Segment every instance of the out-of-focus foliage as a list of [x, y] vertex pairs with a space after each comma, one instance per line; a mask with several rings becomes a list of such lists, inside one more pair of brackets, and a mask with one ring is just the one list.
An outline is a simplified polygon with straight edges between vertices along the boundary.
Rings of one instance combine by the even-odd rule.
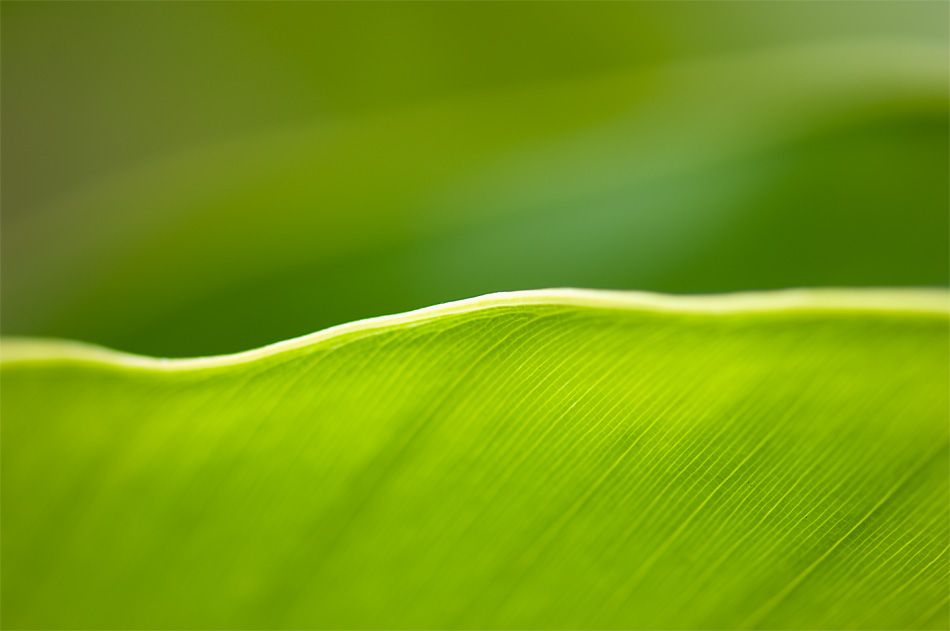
[[605, 292], [540, 291], [491, 296], [396, 317], [370, 320], [246, 354], [177, 362], [140, 358], [69, 343], [23, 342], [3, 346], [3, 624], [15, 629], [947, 629], [948, 329], [946, 292], [892, 294], [874, 291], [679, 298]]
[[[607, 292], [546, 291], [498, 295], [354, 324], [244, 354], [177, 362], [124, 355], [80, 344], [4, 338], [2, 370], [3, 628], [947, 628], [948, 293], [916, 289], [683, 298]], [[2, 333], [64, 337], [165, 357], [239, 351], [341, 323], [501, 290], [562, 286], [699, 293], [804, 286], [946, 286], [950, 280], [950, 6], [945, 2], [847, 2], [0, 3], [2, 97]]]
[[347, 321], [497, 290], [569, 285], [696, 292], [808, 285], [945, 285], [948, 281], [948, 8], [944, 2], [636, 3], [6, 3], [2, 4], [3, 228], [3, 328], [7, 334], [55, 335], [161, 355], [192, 355], [240, 350]]

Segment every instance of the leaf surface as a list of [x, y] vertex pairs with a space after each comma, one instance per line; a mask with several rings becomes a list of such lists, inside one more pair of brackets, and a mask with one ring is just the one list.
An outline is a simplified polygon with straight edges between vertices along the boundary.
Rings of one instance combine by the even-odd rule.
[[948, 298], [945, 292], [818, 291], [698, 298], [552, 289], [496, 295], [338, 327], [300, 339], [233, 356], [171, 361], [130, 356], [78, 344], [21, 340], [4, 343], [2, 415], [3, 625], [7, 628], [666, 628], [914, 629], [948, 627]]

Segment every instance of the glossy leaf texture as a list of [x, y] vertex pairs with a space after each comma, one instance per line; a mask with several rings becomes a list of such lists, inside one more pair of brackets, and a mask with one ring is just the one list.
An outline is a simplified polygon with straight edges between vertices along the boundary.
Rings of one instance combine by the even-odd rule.
[[553, 290], [502, 294], [356, 323], [236, 356], [174, 361], [149, 359], [66, 342], [12, 340], [4, 343], [2, 415], [3, 624], [7, 628], [296, 628], [911, 629], [948, 627], [948, 324], [946, 292], [822, 291], [679, 298], [635, 293]]

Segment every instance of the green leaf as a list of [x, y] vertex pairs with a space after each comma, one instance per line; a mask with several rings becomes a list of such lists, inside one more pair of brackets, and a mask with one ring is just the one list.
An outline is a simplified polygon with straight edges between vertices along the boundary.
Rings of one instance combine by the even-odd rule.
[[4, 343], [2, 415], [3, 624], [7, 628], [631, 628], [947, 629], [948, 625], [948, 295], [944, 292], [820, 291], [696, 298], [568, 290], [501, 294], [353, 324], [239, 355], [189, 360], [153, 360], [72, 343], [21, 340]]
[[948, 64], [945, 40], [865, 39], [812, 42], [517, 85], [484, 93], [466, 93], [417, 105], [237, 137], [111, 177], [56, 205], [4, 224], [3, 326], [5, 334], [66, 337], [147, 354], [188, 356], [240, 351], [336, 324], [496, 291], [566, 286], [693, 293], [823, 286], [948, 285]]

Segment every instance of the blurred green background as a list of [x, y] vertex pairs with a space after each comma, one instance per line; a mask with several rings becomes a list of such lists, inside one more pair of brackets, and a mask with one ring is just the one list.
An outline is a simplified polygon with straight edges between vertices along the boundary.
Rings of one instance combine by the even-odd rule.
[[344, 322], [502, 290], [570, 286], [681, 292], [711, 292], [805, 286], [943, 286], [950, 282], [950, 132], [948, 128], [950, 3], [942, 2], [358, 2], [2, 3], [2, 333], [67, 337], [165, 357], [237, 352]]

